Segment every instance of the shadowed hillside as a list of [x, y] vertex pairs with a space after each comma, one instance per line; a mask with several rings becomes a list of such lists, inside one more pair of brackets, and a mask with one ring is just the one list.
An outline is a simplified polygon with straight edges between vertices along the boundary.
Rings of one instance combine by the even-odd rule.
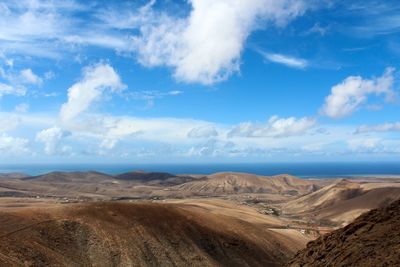
[[291, 241], [286, 237], [257, 225], [225, 216], [212, 214], [198, 210], [190, 211], [183, 205], [142, 203], [138, 204], [118, 203], [90, 203], [61, 207], [53, 207], [46, 209], [25, 208], [17, 212], [1, 212], [0, 217], [0, 266], [161, 266], [269, 266], [281, 266], [296, 249], [295, 241]]
[[400, 266], [400, 201], [396, 201], [387, 207], [370, 211], [360, 216], [352, 223], [345, 227], [340, 229], [309, 243], [306, 248], [298, 253], [290, 262], [288, 266], [361, 266], [365, 267], [370, 266]]
[[169, 173], [161, 172], [151, 172], [133, 171], [135, 172], [130, 172], [119, 174], [114, 177], [119, 180], [129, 181], [146, 184], [150, 185], [154, 185], [171, 186], [176, 185], [195, 180], [197, 178], [190, 176], [178, 175], [174, 175]]

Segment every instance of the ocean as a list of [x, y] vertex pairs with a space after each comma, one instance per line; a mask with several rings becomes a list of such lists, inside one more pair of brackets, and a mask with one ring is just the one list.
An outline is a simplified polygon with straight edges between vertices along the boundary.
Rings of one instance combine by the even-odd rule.
[[289, 174], [305, 178], [326, 177], [348, 177], [360, 175], [366, 176], [377, 175], [400, 175], [400, 162], [351, 162], [342, 163], [338, 162], [320, 163], [309, 163], [243, 163], [235, 164], [231, 163], [227, 164], [30, 164], [26, 165], [20, 164], [0, 164], [0, 173], [15, 172], [21, 172], [30, 175], [37, 175], [54, 171], [87, 171], [91, 170], [111, 174], [116, 174], [136, 170], [141, 170], [149, 172], [168, 172], [174, 174], [208, 174], [227, 171], [253, 173], [253, 174], [264, 175]]

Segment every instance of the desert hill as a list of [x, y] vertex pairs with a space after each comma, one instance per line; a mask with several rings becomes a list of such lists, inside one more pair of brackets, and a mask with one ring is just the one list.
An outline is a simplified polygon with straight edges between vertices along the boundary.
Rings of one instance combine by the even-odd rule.
[[21, 179], [24, 180], [34, 182], [50, 182], [57, 183], [78, 182], [88, 183], [95, 182], [103, 182], [114, 178], [109, 175], [102, 173], [94, 171], [89, 171], [87, 172], [51, 172], [46, 174], [35, 176], [30, 176]]
[[180, 176], [164, 173], [159, 173], [131, 172], [118, 175], [115, 176], [93, 171], [88, 172], [53, 172], [41, 175], [18, 178], [5, 178], [0, 180], [0, 191], [4, 195], [24, 195], [29, 196], [52, 197], [84, 198], [107, 199], [118, 197], [151, 197], [154, 191], [158, 191], [162, 194], [165, 187], [176, 185], [201, 178], [197, 177], [185, 176]]
[[185, 266], [189, 265], [210, 266], [281, 266], [299, 250], [304, 248], [307, 242], [349, 223], [362, 213], [384, 205], [400, 197], [400, 178], [326, 179], [303, 180], [289, 175], [264, 176], [242, 173], [226, 172], [209, 175], [175, 175], [167, 173], [149, 173], [136, 171], [118, 175], [109, 175], [97, 172], [57, 172], [29, 177], [0, 178], [0, 266], [136, 266]]
[[130, 181], [140, 183], [151, 185], [155, 185], [170, 186], [176, 185], [195, 180], [201, 178], [196, 178], [192, 176], [186, 175], [174, 175], [169, 173], [161, 172], [152, 172], [134, 171], [120, 174], [115, 176], [115, 179], [126, 181]]
[[0, 179], [6, 179], [19, 178], [23, 178], [29, 176], [23, 173], [19, 173], [15, 172], [12, 173], [0, 173]]
[[169, 173], [163, 172], [151, 172], [137, 171], [134, 171], [130, 172], [119, 174], [115, 176], [118, 179], [123, 180], [127, 180], [131, 181], [132, 180], [140, 182], [144, 182], [154, 180], [165, 180], [171, 177], [174, 177], [175, 175]]
[[288, 266], [381, 266], [400, 266], [400, 201], [396, 201], [387, 207], [378, 209], [372, 210], [360, 216], [352, 223], [343, 228], [310, 242], [305, 249], [299, 252], [290, 262]]
[[264, 176], [242, 173], [219, 173], [206, 176], [198, 175], [176, 175], [159, 172], [145, 172], [137, 171], [120, 174], [115, 176], [97, 172], [90, 171], [88, 172], [53, 172], [41, 175], [20, 178], [0, 180], [0, 191], [4, 191], [6, 195], [13, 194], [46, 197], [62, 197], [106, 199], [122, 197], [124, 198], [167, 197], [214, 196], [249, 193], [254, 194], [271, 194], [295, 197], [310, 193], [321, 187], [320, 182], [316, 180], [312, 181], [304, 180], [288, 175]]
[[35, 208], [22, 208], [17, 211], [1, 212], [0, 217], [0, 266], [173, 266], [282, 266], [294, 252], [293, 247], [301, 248], [302, 244], [296, 244], [296, 240], [267, 229], [261, 226], [227, 216], [214, 214], [176, 204], [126, 203], [98, 203], [76, 204], [63, 207], [58, 206], [45, 209]]
[[312, 193], [291, 201], [282, 206], [285, 212], [302, 216], [312, 215], [315, 218], [322, 220], [329, 220], [343, 225], [347, 224], [364, 212], [372, 209], [384, 206], [391, 202], [400, 198], [400, 183], [375, 183], [365, 184], [357, 181], [353, 181], [345, 179], [340, 179], [334, 183], [324, 187]]
[[303, 195], [314, 191], [319, 187], [313, 182], [299, 179], [295, 177], [287, 175], [271, 176], [271, 177], [242, 173], [224, 172], [210, 175], [205, 179], [195, 181], [182, 184], [176, 187], [176, 189], [201, 194], [211, 194], [215, 195], [220, 194], [255, 193], [285, 194], [292, 195]]

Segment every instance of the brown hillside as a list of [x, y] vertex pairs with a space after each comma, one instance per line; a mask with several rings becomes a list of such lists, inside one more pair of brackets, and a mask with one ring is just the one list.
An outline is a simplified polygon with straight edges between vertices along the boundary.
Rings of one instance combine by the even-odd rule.
[[196, 266], [282, 266], [294, 252], [295, 241], [289, 241], [287, 237], [266, 229], [262, 226], [221, 215], [217, 215], [197, 210], [192, 211], [183, 205], [174, 204], [130, 203], [91, 203], [71, 205], [66, 207], [51, 207], [44, 209], [27, 208], [12, 212], [1, 212], [0, 217], [0, 266]]
[[382, 208], [370, 211], [360, 216], [352, 223], [347, 226], [308, 243], [307, 248], [299, 252], [290, 262], [287, 266], [361, 266], [366, 267], [371, 266], [400, 266], [400, 201], [396, 201], [386, 208]]
[[45, 174], [37, 176], [32, 176], [21, 179], [32, 182], [64, 183], [69, 182], [81, 182], [85, 183], [98, 182], [106, 181], [114, 178], [109, 175], [103, 173], [92, 171], [87, 172], [52, 172]]
[[210, 175], [205, 179], [190, 182], [177, 186], [176, 189], [182, 191], [208, 195], [244, 193], [268, 193], [277, 194], [300, 195], [306, 194], [314, 191], [318, 188], [313, 182], [296, 178], [288, 175], [271, 176], [271, 177], [242, 173], [224, 172]]
[[144, 184], [153, 185], [172, 186], [181, 184], [195, 180], [196, 178], [191, 176], [185, 175], [174, 175], [169, 173], [161, 172], [152, 172], [135, 171], [119, 174], [114, 177], [119, 180], [135, 182]]
[[393, 201], [400, 198], [400, 189], [399, 184], [365, 184], [355, 181], [350, 181], [345, 179], [324, 187], [310, 194], [306, 195], [294, 200], [290, 201], [282, 207], [287, 214], [296, 214], [302, 216], [306, 216], [321, 220], [325, 220], [333, 222], [343, 226], [349, 223], [361, 214], [369, 210], [384, 206]]

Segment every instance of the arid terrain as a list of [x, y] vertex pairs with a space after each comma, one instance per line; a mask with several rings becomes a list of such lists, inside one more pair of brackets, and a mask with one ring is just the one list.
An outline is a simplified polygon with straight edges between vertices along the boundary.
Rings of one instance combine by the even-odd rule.
[[367, 266], [400, 266], [400, 236], [399, 232], [400, 222], [400, 201], [397, 201], [386, 207], [372, 210], [360, 216], [353, 222], [345, 227], [332, 232], [309, 243], [305, 249], [297, 253], [294, 259], [290, 261], [289, 266]]
[[[307, 243], [333, 231], [349, 224], [360, 215], [370, 210], [383, 207], [400, 198], [400, 177], [356, 177], [349, 179], [336, 178], [328, 179], [301, 179], [289, 175], [263, 176], [241, 173], [218, 173], [210, 175], [174, 175], [166, 173], [149, 173], [136, 171], [117, 175], [110, 175], [97, 172], [55, 172], [37, 176], [29, 176], [17, 173], [0, 175], [0, 266], [222, 266], [284, 266], [299, 251], [306, 248]], [[313, 246], [324, 241], [315, 241]], [[305, 257], [298, 254], [296, 259]]]

